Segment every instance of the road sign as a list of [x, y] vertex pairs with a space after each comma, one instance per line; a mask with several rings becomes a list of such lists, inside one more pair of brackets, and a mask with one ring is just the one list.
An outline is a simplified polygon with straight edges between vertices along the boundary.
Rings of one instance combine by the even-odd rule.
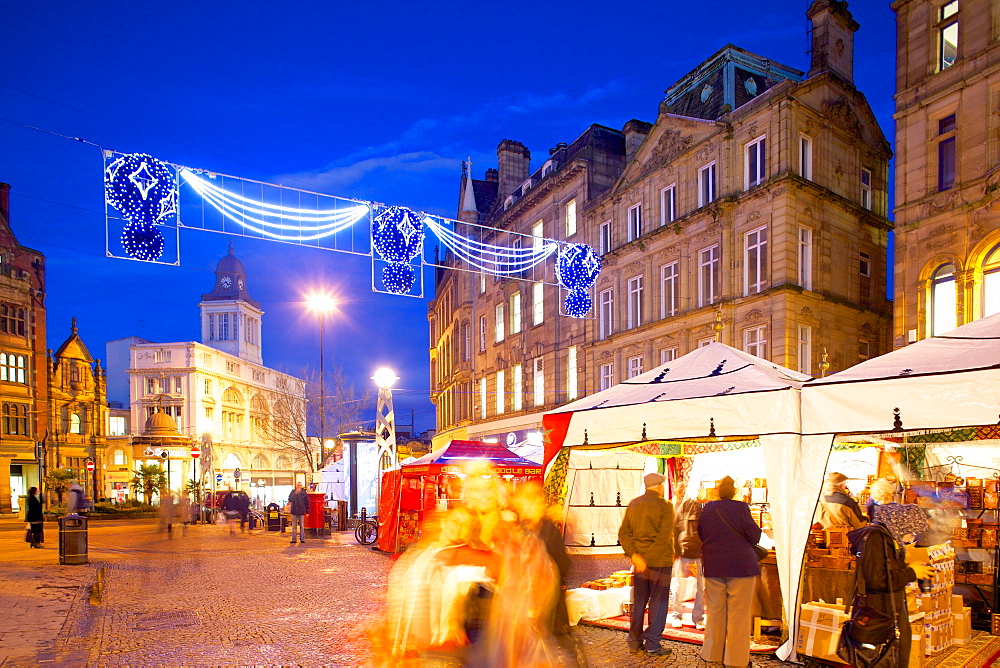
[[190, 454], [193, 459], [198, 459], [201, 454], [201, 450], [197, 445], [193, 445], [190, 450]]
[[221, 483], [223, 479], [223, 474], [221, 473], [217, 473], [216, 475], [216, 479], [217, 483]]
[[86, 468], [88, 472], [94, 472], [95, 468], [95, 463], [91, 460], [87, 460], [86, 464]]
[[233, 474], [234, 480], [239, 481], [241, 478], [241, 472], [239, 468], [236, 468]]

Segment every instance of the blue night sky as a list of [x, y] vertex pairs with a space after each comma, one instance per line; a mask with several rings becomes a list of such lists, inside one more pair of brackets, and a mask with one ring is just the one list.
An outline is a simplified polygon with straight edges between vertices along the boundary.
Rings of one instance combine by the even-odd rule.
[[[471, 155], [477, 179], [496, 162], [495, 147], [504, 137], [522, 141], [533, 152], [533, 170], [557, 142], [570, 142], [593, 122], [620, 129], [631, 117], [653, 122], [664, 90], [728, 42], [798, 69], [808, 70], [806, 0], [753, 3], [719, 0], [711, 4], [652, 1], [625, 4], [554, 0], [542, 3], [404, 2], [69, 2], [3, 2], [0, 24], [0, 181], [11, 184], [11, 225], [22, 243], [47, 255], [48, 347], [56, 348], [68, 334], [73, 315], [93, 356], [103, 358], [105, 341], [136, 335], [163, 342], [198, 339], [197, 302], [213, 286], [215, 262], [227, 251], [228, 237], [189, 229], [181, 232], [181, 267], [156, 265], [106, 258], [101, 154], [95, 147], [24, 127], [33, 126], [119, 151], [150, 153], [161, 160], [262, 181], [456, 216], [461, 160]], [[428, 401], [427, 300], [371, 293], [371, 265], [368, 258], [234, 237], [235, 252], [248, 269], [250, 294], [264, 307], [264, 363], [295, 374], [318, 366], [318, 327], [301, 302], [307, 291], [325, 286], [341, 300], [340, 313], [327, 320], [327, 365], [338, 364], [361, 387], [378, 366], [391, 365], [401, 378], [395, 396], [401, 424], [414, 409], [418, 430], [433, 428], [433, 407]], [[888, 0], [850, 3], [861, 28], [856, 37], [856, 84], [867, 96], [888, 138], [892, 137], [895, 26]]]

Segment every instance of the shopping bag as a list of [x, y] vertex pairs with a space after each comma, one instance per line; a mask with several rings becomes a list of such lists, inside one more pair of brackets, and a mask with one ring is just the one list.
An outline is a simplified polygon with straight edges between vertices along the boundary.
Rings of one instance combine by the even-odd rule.
[[28, 524], [26, 528], [25, 537], [25, 542], [32, 543], [32, 529], [30, 524]]

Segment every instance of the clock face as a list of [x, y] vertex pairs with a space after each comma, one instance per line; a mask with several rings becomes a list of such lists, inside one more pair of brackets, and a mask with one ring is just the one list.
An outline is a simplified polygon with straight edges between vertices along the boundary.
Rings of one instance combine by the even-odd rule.
[[232, 282], [231, 278], [227, 276], [222, 278], [220, 282], [221, 282], [222, 287], [227, 288], [231, 286]]
[[237, 284], [239, 289], [242, 290], [244, 289], [244, 281], [241, 279], [239, 279]]

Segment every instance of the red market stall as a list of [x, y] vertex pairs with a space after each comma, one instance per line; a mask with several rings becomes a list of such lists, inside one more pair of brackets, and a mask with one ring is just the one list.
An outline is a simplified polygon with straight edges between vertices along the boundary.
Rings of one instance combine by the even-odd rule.
[[378, 549], [390, 552], [400, 551], [417, 540], [425, 513], [436, 510], [445, 510], [461, 497], [461, 481], [469, 464], [476, 462], [485, 462], [491, 465], [494, 474], [515, 484], [527, 480], [542, 481], [542, 468], [540, 464], [520, 457], [497, 443], [455, 440], [447, 445], [396, 470], [385, 472], [382, 478], [382, 494], [380, 499]]

